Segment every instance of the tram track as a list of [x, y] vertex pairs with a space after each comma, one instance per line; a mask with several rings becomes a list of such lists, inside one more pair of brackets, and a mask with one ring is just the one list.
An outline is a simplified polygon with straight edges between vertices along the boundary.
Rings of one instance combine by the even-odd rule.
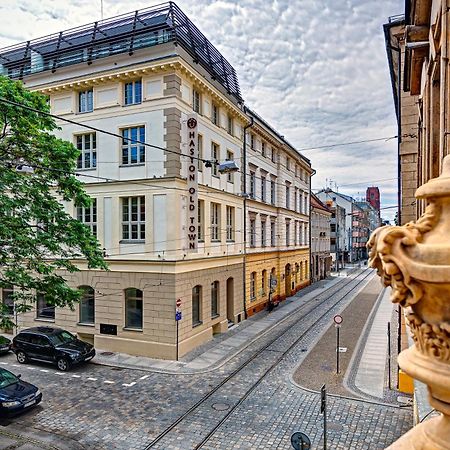
[[[222, 417], [203, 437], [199, 436], [199, 440], [192, 446], [179, 448], [187, 448], [200, 449], [207, 443], [216, 432], [271, 372], [275, 369], [291, 350], [334, 308], [356, 289], [374, 272], [367, 269], [360, 272], [350, 280], [346, 279], [326, 289], [296, 310], [288, 319], [281, 320], [279, 325], [298, 324], [298, 320], [302, 319], [312, 313], [316, 312], [328, 302], [330, 303], [317, 319], [310, 324], [296, 336], [293, 327], [288, 326], [262, 346], [240, 364], [229, 374], [180, 416], [169, 425], [148, 444], [144, 450], [155, 448], [167, 448], [167, 446], [159, 446], [171, 432], [179, 436], [182, 423], [191, 417], [195, 420], [194, 416], [198, 413], [203, 406], [207, 406], [207, 402], [214, 396], [221, 400], [236, 397], [236, 389], [233, 385], [234, 378], [241, 374], [243, 379], [250, 383], [249, 387], [234, 401], [232, 406], [224, 412]], [[277, 350], [271, 347], [279, 342], [281, 338], [289, 338], [289, 333], [294, 334], [284, 350]], [[225, 394], [221, 392], [223, 387], [225, 392], [227, 383], [233, 388], [231, 393]], [[259, 365], [257, 359], [265, 352], [265, 357]], [[256, 368], [249, 367], [254, 361]], [[269, 363], [267, 367], [262, 367], [265, 363]]]

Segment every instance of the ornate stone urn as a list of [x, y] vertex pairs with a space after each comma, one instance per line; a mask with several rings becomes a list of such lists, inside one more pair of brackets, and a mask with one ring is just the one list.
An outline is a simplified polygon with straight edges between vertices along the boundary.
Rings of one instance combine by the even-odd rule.
[[428, 387], [430, 403], [441, 415], [419, 424], [390, 446], [389, 449], [422, 450], [450, 450], [450, 155], [444, 158], [442, 175], [417, 188], [416, 197], [427, 201], [425, 213], [417, 221], [401, 226], [388, 226], [377, 229], [372, 235], [368, 243], [369, 255], [369, 266], [376, 268], [384, 284], [392, 287], [391, 300], [406, 309], [406, 317], [414, 339], [415, 345], [400, 353], [398, 360], [400, 367], [412, 377], [425, 383]]

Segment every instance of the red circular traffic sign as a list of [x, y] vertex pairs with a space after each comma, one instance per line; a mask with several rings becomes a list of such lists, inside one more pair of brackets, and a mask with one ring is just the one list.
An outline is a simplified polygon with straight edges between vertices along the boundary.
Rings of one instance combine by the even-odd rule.
[[343, 319], [341, 315], [335, 315], [333, 319], [335, 323], [335, 324], [340, 325], [343, 321]]
[[181, 302], [182, 304], [181, 299], [177, 299], [176, 302], [176, 306], [177, 308], [181, 307]]

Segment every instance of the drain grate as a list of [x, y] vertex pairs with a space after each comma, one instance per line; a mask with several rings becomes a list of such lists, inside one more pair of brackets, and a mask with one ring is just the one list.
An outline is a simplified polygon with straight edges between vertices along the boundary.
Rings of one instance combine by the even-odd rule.
[[224, 403], [214, 403], [212, 406], [212, 408], [218, 411], [224, 411], [228, 410], [230, 406], [228, 404]]

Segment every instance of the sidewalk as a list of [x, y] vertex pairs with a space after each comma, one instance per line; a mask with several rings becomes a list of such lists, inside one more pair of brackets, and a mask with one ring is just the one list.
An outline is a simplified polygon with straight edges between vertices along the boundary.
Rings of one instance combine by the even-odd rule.
[[192, 352], [195, 356], [186, 355], [181, 361], [162, 360], [135, 356], [119, 353], [108, 355], [108, 352], [97, 349], [97, 354], [92, 363], [103, 365], [165, 373], [191, 374], [211, 371], [221, 366], [260, 337], [268, 332], [275, 326], [288, 317], [306, 301], [310, 300], [340, 281], [343, 276], [341, 271], [341, 276], [321, 281], [302, 290], [292, 297], [288, 298], [269, 314], [262, 312], [231, 328], [227, 333], [220, 335]]
[[376, 398], [383, 398], [384, 396], [386, 365], [388, 349], [387, 325], [391, 320], [393, 306], [390, 300], [391, 289], [385, 288], [380, 295], [380, 299], [376, 306], [376, 311], [369, 330], [361, 336], [367, 337], [365, 343], [361, 342], [364, 346], [361, 357], [356, 372], [354, 383], [359, 390]]

